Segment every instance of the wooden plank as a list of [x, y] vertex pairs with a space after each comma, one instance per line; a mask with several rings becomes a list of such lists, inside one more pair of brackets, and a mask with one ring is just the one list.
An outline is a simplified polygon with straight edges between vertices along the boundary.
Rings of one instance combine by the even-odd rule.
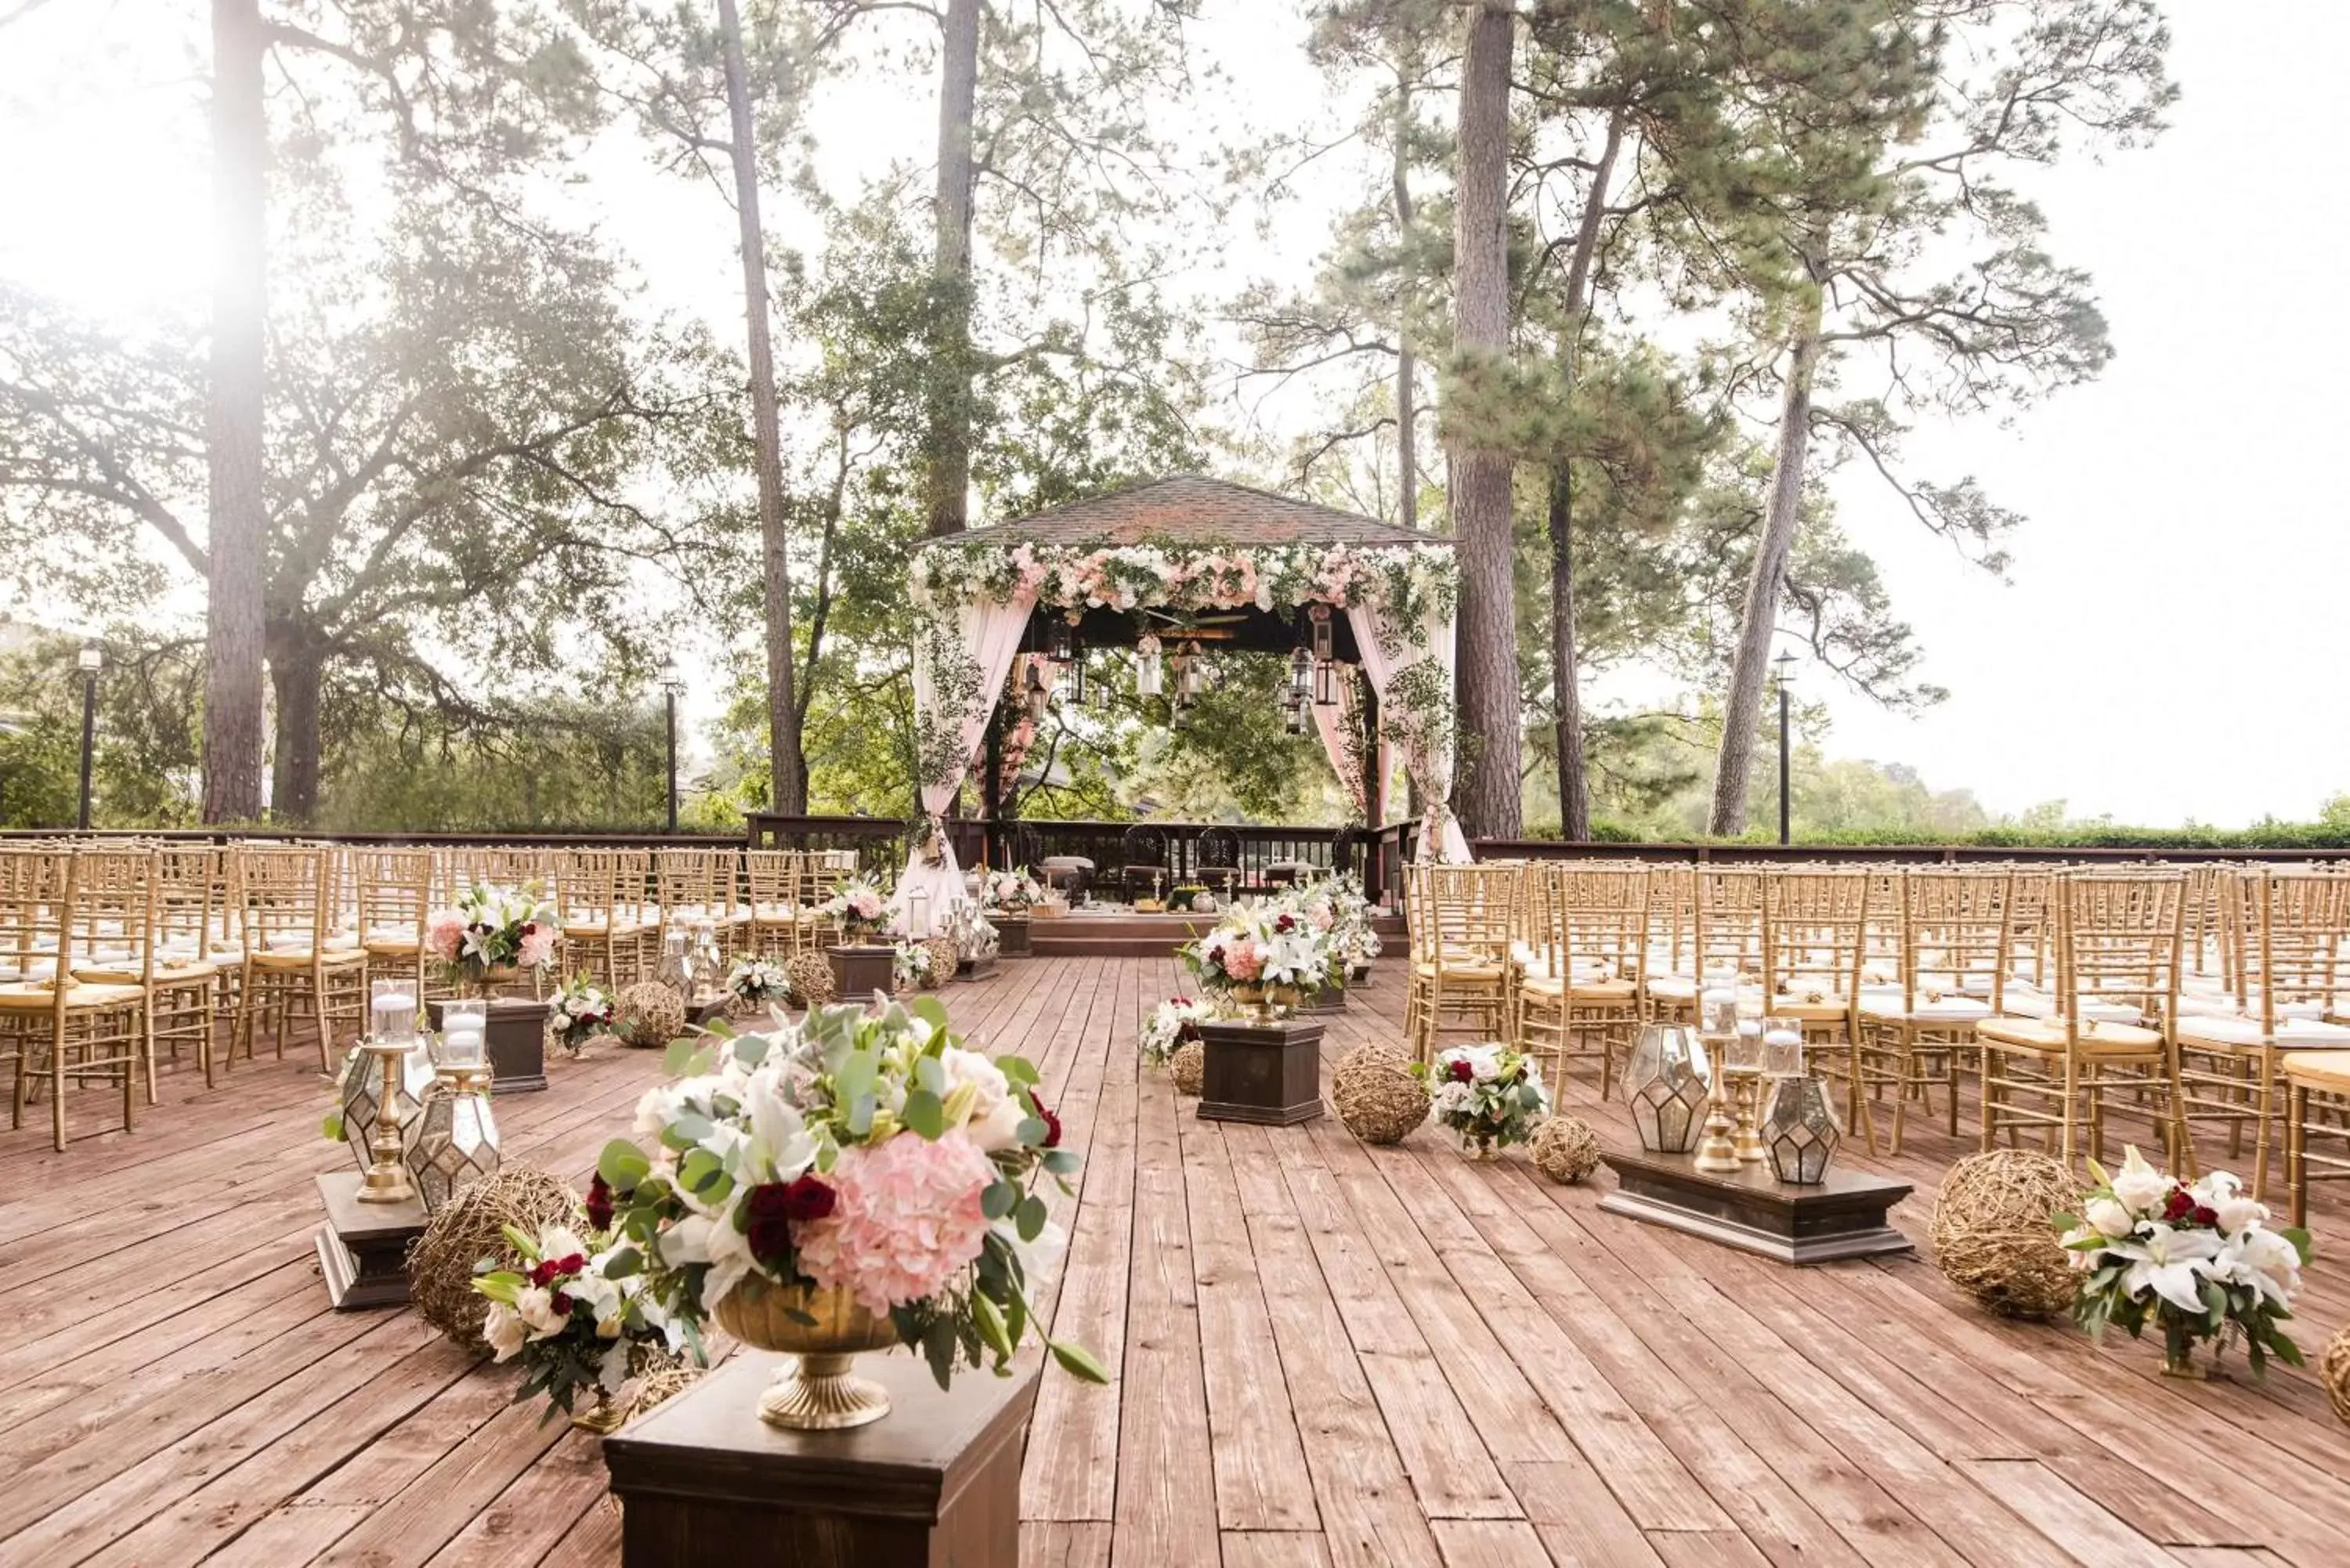
[[1319, 1532], [1226, 1532], [1222, 1538], [1222, 1568], [1330, 1568], [1331, 1560], [1326, 1541]]
[[1431, 1523], [1446, 1568], [1551, 1568], [1552, 1560], [1534, 1527], [1522, 1520], [1437, 1520]]
[[1988, 1488], [2067, 1549], [2086, 1568], [2178, 1568], [2178, 1560], [2101, 1504], [2082, 1494], [2059, 1474], [2036, 1461], [1978, 1460], [1970, 1463]]
[[1650, 1544], [1669, 1568], [1762, 1568], [1770, 1560], [1745, 1535], [1730, 1532], [1659, 1532], [1649, 1536]]
[[1020, 1568], [1107, 1568], [1110, 1559], [1112, 1530], [1107, 1521], [1024, 1521], [1021, 1530]]

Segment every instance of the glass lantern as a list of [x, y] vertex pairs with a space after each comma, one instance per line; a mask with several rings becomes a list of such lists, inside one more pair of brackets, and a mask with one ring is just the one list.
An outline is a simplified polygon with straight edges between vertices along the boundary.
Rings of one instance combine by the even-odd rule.
[[1159, 696], [1162, 690], [1162, 645], [1156, 634], [1145, 633], [1136, 643], [1136, 672], [1138, 695], [1144, 698]]
[[434, 1063], [475, 1067], [486, 1063], [487, 1003], [477, 1001], [452, 1001], [442, 1004], [439, 1044], [428, 1061], [428, 1070]]
[[370, 1008], [368, 1036], [380, 1044], [409, 1044], [416, 1039], [420, 989], [414, 981], [404, 979], [379, 979], [370, 981]]
[[1768, 1078], [1782, 1079], [1800, 1075], [1804, 1069], [1804, 1036], [1800, 1022], [1793, 1017], [1771, 1016], [1762, 1020], [1762, 1074]]
[[1639, 1028], [1626, 1074], [1626, 1094], [1637, 1132], [1645, 1151], [1672, 1154], [1687, 1153], [1702, 1126], [1709, 1088], [1707, 1058], [1696, 1035], [1683, 1024], [1650, 1023]]
[[1780, 1181], [1796, 1185], [1818, 1185], [1825, 1181], [1842, 1136], [1841, 1123], [1826, 1082], [1814, 1074], [1804, 1072], [1779, 1079], [1761, 1131], [1767, 1147], [1773, 1172]]
[[449, 1036], [444, 1033], [442, 1049], [436, 1054], [435, 1069], [404, 1162], [427, 1213], [435, 1213], [464, 1189], [496, 1173], [501, 1162], [498, 1134], [491, 1105], [488, 1070], [483, 1064], [452, 1061], [448, 1050]]
[[[338, 1082], [343, 1135], [359, 1169], [364, 1174], [371, 1163], [370, 1143], [373, 1137], [383, 1084], [383, 1071], [379, 1056], [355, 1047], [349, 1054]], [[404, 1141], [413, 1137], [418, 1127], [422, 1100], [433, 1079], [431, 1059], [420, 1039], [400, 1061], [398, 1105]]]
[[705, 919], [695, 925], [692, 942], [695, 975], [698, 982], [706, 990], [716, 990], [723, 983], [724, 961], [718, 944], [714, 922]]
[[662, 950], [652, 977], [655, 981], [671, 989], [683, 1000], [690, 1002], [693, 993], [693, 961], [686, 948], [687, 933], [683, 929], [672, 928], [663, 933]]

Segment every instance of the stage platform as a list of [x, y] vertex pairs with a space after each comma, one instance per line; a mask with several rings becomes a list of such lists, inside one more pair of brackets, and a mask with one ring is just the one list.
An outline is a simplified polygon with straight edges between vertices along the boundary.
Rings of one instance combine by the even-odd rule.
[[[1060, 918], [1033, 918], [1030, 928], [1033, 954], [1038, 957], [1082, 957], [1125, 958], [1166, 956], [1212, 928], [1218, 915], [1182, 912], [1141, 915], [1119, 906], [1088, 906]], [[1403, 952], [1405, 928], [1400, 916], [1376, 915], [1374, 928], [1387, 954]]]

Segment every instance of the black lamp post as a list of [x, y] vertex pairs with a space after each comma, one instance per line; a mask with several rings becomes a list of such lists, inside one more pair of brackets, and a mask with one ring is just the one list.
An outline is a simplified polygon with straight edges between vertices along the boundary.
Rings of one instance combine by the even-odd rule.
[[667, 831], [673, 835], [678, 831], [679, 813], [677, 721], [677, 699], [682, 688], [682, 680], [672, 659], [664, 664], [660, 680], [664, 697], [666, 730], [666, 766], [667, 777], [666, 804]]
[[1779, 844], [1783, 846], [1791, 843], [1790, 731], [1790, 688], [1795, 659], [1792, 651], [1783, 651], [1773, 660], [1778, 690], [1779, 728]]
[[96, 704], [96, 683], [102, 662], [102, 655], [95, 639], [87, 640], [78, 654], [78, 666], [83, 679], [83, 705], [78, 797], [78, 826], [82, 832], [90, 829], [91, 819]]

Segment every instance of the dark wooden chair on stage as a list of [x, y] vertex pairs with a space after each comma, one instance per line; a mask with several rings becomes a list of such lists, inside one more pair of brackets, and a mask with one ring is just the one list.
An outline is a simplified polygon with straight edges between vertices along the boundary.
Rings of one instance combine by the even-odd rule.
[[1146, 824], [1128, 827], [1121, 839], [1121, 884], [1123, 893], [1129, 902], [1139, 897], [1155, 898], [1163, 893], [1169, 876], [1168, 840], [1165, 830]]
[[1240, 840], [1236, 832], [1229, 826], [1211, 826], [1200, 834], [1195, 843], [1194, 879], [1228, 903], [1234, 896], [1243, 879]]

